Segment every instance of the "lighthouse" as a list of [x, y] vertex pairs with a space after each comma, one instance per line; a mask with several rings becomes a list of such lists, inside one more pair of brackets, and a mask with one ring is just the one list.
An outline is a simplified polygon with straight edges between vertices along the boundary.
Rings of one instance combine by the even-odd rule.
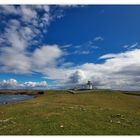
[[93, 85], [92, 85], [91, 81], [88, 81], [86, 85], [86, 89], [93, 89]]

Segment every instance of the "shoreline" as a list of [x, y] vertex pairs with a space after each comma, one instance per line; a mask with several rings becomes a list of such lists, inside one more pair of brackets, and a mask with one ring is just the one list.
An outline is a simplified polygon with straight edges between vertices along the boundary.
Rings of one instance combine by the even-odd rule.
[[1, 94], [8, 95], [30, 95], [36, 97], [37, 95], [41, 95], [45, 93], [43, 90], [0, 90], [0, 96]]
[[0, 105], [4, 105], [14, 103], [20, 102], [25, 100], [29, 100], [35, 98], [34, 96], [30, 95], [24, 95], [16, 94], [18, 95], [10, 94], [11, 95], [7, 94], [0, 94]]

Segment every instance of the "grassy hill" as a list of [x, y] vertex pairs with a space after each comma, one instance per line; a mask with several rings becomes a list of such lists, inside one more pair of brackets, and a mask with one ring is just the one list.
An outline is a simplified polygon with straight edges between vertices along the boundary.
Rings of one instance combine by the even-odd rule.
[[30, 100], [4, 105], [0, 105], [0, 134], [3, 135], [140, 135], [140, 96], [124, 94], [118, 91], [95, 91], [87, 93], [70, 94], [69, 92], [63, 91], [44, 91], [47, 93]]

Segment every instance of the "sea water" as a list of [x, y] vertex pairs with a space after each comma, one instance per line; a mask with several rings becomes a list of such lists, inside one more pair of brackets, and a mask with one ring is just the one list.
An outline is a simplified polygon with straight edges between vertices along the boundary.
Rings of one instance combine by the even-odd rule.
[[8, 103], [20, 101], [30, 99], [34, 98], [32, 97], [34, 96], [24, 95], [8, 95], [0, 94], [0, 104], [7, 104]]

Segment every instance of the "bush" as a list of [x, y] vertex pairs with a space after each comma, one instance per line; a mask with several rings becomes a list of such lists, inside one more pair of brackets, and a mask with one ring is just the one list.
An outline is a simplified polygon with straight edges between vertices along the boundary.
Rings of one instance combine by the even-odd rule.
[[38, 94], [44, 94], [44, 91], [38, 91]]

